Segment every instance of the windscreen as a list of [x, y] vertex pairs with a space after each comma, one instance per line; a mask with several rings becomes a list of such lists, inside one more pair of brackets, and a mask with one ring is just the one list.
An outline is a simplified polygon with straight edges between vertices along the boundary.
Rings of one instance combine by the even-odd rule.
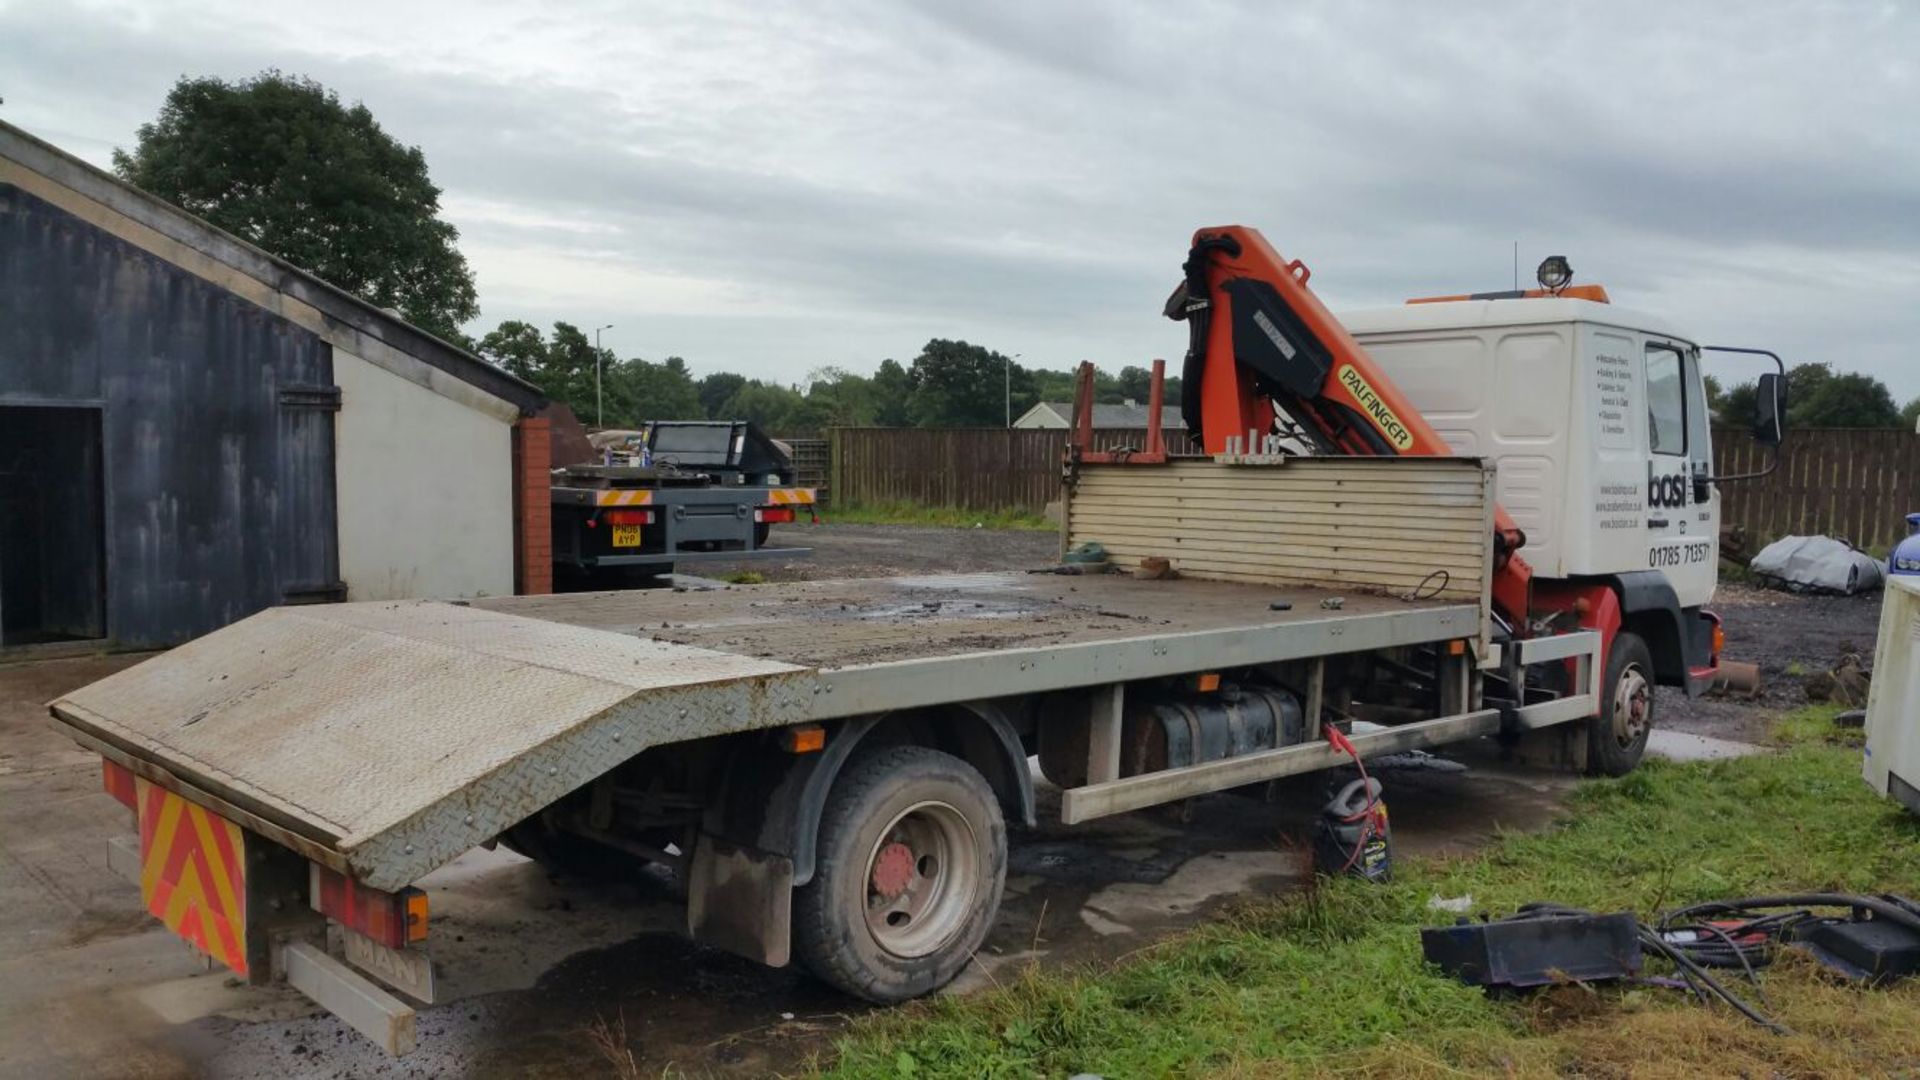
[[734, 427], [730, 424], [688, 425], [659, 424], [654, 427], [651, 443], [654, 459], [673, 459], [682, 464], [726, 464], [731, 461], [729, 453]]

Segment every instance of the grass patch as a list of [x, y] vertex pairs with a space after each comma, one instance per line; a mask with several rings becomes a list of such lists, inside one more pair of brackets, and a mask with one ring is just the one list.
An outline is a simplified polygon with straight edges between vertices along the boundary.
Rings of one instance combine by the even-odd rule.
[[1835, 723], [1834, 718], [1845, 710], [1841, 706], [1829, 704], [1812, 704], [1787, 713], [1775, 721], [1769, 733], [1773, 742], [1786, 746], [1823, 746], [1844, 747], [1856, 752], [1865, 744], [1865, 727], [1844, 727]]
[[875, 502], [833, 507], [822, 512], [823, 519], [831, 523], [871, 525], [906, 525], [957, 528], [976, 528], [1015, 530], [1056, 531], [1058, 527], [1042, 515], [1011, 509], [989, 511], [954, 507], [933, 506], [908, 502]]
[[742, 585], [753, 585], [764, 584], [768, 580], [764, 574], [757, 571], [733, 571], [719, 575], [718, 579], [729, 584]]
[[1684, 903], [1791, 889], [1920, 894], [1920, 825], [1860, 782], [1858, 752], [1803, 738], [1790, 726], [1795, 744], [1772, 755], [1681, 765], [1652, 760], [1627, 778], [1584, 784], [1572, 797], [1568, 819], [1546, 833], [1504, 836], [1473, 857], [1403, 862], [1396, 883], [1378, 888], [1343, 879], [1302, 894], [1245, 903], [1230, 915], [1107, 967], [1062, 973], [1029, 973], [992, 992], [940, 1000], [863, 1019], [839, 1043], [828, 1075], [846, 1077], [1070, 1075], [1082, 1071], [1108, 1076], [1350, 1074], [1432, 1076], [1488, 1071], [1527, 1075], [1867, 1075], [1920, 1069], [1920, 984], [1866, 991], [1835, 983], [1812, 965], [1784, 961], [1763, 975], [1774, 1013], [1797, 1034], [1771, 1036], [1724, 1008], [1695, 1005], [1675, 991], [1629, 986], [1563, 987], [1528, 997], [1490, 997], [1438, 975], [1422, 963], [1416, 930], [1448, 918], [1425, 910], [1428, 897], [1473, 895], [1477, 911], [1500, 916], [1533, 899], [1649, 915]]

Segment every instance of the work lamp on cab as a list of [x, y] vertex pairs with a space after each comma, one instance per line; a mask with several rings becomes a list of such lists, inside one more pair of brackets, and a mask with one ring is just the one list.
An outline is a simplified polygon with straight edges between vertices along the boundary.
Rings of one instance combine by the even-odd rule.
[[1552, 255], [1543, 260], [1537, 269], [1537, 281], [1548, 292], [1557, 294], [1569, 284], [1573, 275], [1572, 269], [1566, 258], [1560, 255]]

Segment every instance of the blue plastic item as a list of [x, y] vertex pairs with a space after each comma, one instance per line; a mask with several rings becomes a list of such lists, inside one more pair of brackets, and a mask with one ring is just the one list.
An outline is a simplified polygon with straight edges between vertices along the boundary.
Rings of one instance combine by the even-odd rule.
[[1909, 513], [1905, 518], [1908, 529], [1908, 536], [1893, 548], [1889, 558], [1889, 573], [1899, 575], [1920, 575], [1920, 513]]

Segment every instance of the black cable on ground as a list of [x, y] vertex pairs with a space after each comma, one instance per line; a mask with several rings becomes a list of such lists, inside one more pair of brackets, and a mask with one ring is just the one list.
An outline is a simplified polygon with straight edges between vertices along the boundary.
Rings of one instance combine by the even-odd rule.
[[[1637, 935], [1645, 950], [1670, 960], [1690, 991], [1702, 1001], [1720, 1000], [1754, 1022], [1776, 1033], [1789, 1034], [1789, 1030], [1736, 995], [1708, 969], [1740, 969], [1764, 1004], [1765, 998], [1756, 970], [1772, 962], [1782, 945], [1799, 939], [1806, 930], [1820, 924], [1857, 921], [1865, 917], [1890, 922], [1920, 935], [1920, 904], [1895, 896], [1878, 897], [1835, 893], [1775, 894], [1707, 902], [1668, 911], [1652, 926], [1636, 921]], [[1516, 918], [1542, 918], [1592, 916], [1590, 912], [1557, 904], [1538, 903], [1521, 906]], [[1819, 908], [1846, 908], [1846, 915], [1822, 915]]]
[[[1718, 999], [1759, 1025], [1780, 1034], [1791, 1033], [1786, 1028], [1759, 1011], [1731, 991], [1708, 971], [1685, 953], [1666, 942], [1659, 932], [1636, 920], [1637, 935], [1644, 948], [1670, 960], [1690, 990], [1703, 1002]], [[1516, 917], [1591, 917], [1593, 913], [1580, 909], [1548, 903], [1522, 905]]]

